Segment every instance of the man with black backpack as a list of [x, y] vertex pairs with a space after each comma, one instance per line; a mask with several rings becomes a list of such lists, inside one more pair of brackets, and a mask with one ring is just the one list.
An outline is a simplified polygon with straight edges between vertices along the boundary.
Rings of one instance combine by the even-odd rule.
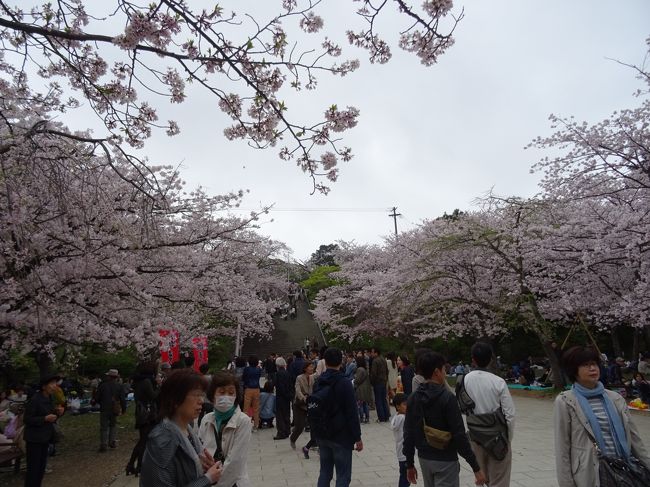
[[336, 487], [349, 487], [351, 480], [352, 458], [352, 450], [362, 451], [363, 447], [358, 412], [353, 386], [340, 370], [342, 359], [342, 352], [335, 348], [328, 348], [324, 354], [326, 369], [314, 384], [313, 393], [307, 398], [308, 419], [311, 429], [312, 436], [317, 440], [320, 456], [320, 472], [317, 487], [329, 487], [336, 466]]
[[482, 469], [485, 473], [490, 487], [509, 487], [512, 457], [511, 444], [514, 428], [515, 408], [506, 383], [504, 379], [486, 370], [492, 359], [493, 353], [490, 344], [478, 342], [472, 346], [471, 353], [474, 369], [458, 381], [456, 387], [456, 395], [461, 411], [467, 415], [467, 423], [472, 448]]

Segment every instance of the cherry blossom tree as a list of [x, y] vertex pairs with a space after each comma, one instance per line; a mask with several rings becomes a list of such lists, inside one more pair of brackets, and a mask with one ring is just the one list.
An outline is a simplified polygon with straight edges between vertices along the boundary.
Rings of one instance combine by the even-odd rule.
[[[542, 186], [546, 197], [573, 208], [574, 217], [565, 234], [573, 236], [573, 242], [564, 244], [564, 256], [583, 263], [580, 279], [585, 279], [589, 284], [578, 288], [585, 291], [585, 303], [591, 302], [591, 310], [606, 296], [607, 308], [593, 315], [593, 323], [604, 328], [623, 324], [645, 329], [650, 339], [648, 299], [649, 251], [650, 205], [650, 103], [647, 88], [636, 93], [641, 103], [635, 108], [622, 110], [597, 124], [579, 123], [575, 119], [552, 116], [551, 120], [557, 131], [549, 137], [536, 139], [531, 146], [545, 150], [553, 149], [561, 155], [542, 159], [533, 169], [543, 174]], [[633, 67], [639, 78], [649, 88], [650, 76], [646, 66]], [[574, 291], [567, 290], [566, 299], [579, 299]], [[597, 289], [601, 289], [598, 300], [594, 300]], [[647, 42], [650, 49], [650, 37]]]
[[[271, 324], [270, 316], [283, 284], [273, 269], [274, 257], [284, 246], [259, 236], [254, 230], [255, 214], [246, 219], [228, 216], [227, 210], [240, 202], [242, 192], [211, 197], [199, 189], [186, 192], [178, 173], [169, 166], [153, 166], [140, 154], [155, 129], [174, 137], [181, 130], [177, 120], [160, 120], [161, 102], [183, 103], [189, 82], [213, 96], [219, 109], [233, 120], [223, 133], [228, 140], [241, 139], [257, 149], [276, 148], [281, 159], [294, 161], [313, 180], [314, 190], [328, 192], [325, 180], [336, 181], [339, 162], [352, 158], [351, 148], [340, 146], [339, 135], [356, 125], [359, 112], [355, 107], [324, 106], [322, 120], [309, 122], [293, 119], [283, 97], [287, 90], [314, 90], [320, 73], [344, 76], [360, 66], [356, 59], [338, 61], [343, 49], [334, 39], [322, 38], [318, 49], [302, 48], [296, 27], [309, 37], [315, 37], [325, 21], [318, 15], [319, 1], [282, 1], [277, 14], [265, 18], [246, 12], [230, 12], [218, 5], [211, 9], [181, 0], [162, 0], [143, 6], [124, 0], [90, 5], [79, 0], [13, 5], [0, 0], [0, 127], [2, 275], [0, 310], [0, 350], [17, 347], [43, 354], [62, 344], [73, 346], [91, 342], [119, 348], [131, 343], [141, 350], [150, 347], [160, 326], [174, 326], [183, 332], [230, 333], [237, 324], [246, 333], [268, 334]], [[423, 64], [430, 65], [453, 44], [453, 31], [462, 14], [451, 16], [451, 0], [427, 0], [419, 9], [402, 0], [392, 2], [406, 22], [399, 39], [400, 47], [419, 56]], [[392, 57], [389, 45], [380, 34], [377, 19], [386, 15], [388, 1], [376, 6], [366, 1], [355, 8], [361, 25], [347, 31], [348, 42], [369, 52], [371, 62], [385, 63]], [[62, 122], [74, 111], [95, 113], [103, 128], [70, 127]]]
[[[47, 353], [61, 345], [76, 346], [88, 343], [101, 343], [112, 349], [133, 345], [142, 352], [156, 346], [160, 327], [174, 326], [189, 340], [191, 333], [230, 335], [239, 323], [244, 334], [268, 334], [272, 325], [271, 316], [284, 283], [269, 265], [275, 255], [286, 248], [255, 233], [256, 213], [244, 220], [225, 213], [240, 201], [242, 193], [210, 197], [200, 188], [186, 194], [178, 173], [170, 167], [135, 164], [128, 156], [111, 153], [103, 140], [93, 140], [88, 133], [72, 133], [62, 123], [49, 120], [52, 109], [62, 103], [56, 90], [44, 99], [30, 90], [22, 75], [0, 80], [4, 96], [0, 102], [0, 155], [1, 247], [0, 354], [12, 349], [34, 352], [47, 363]], [[10, 65], [0, 63], [0, 70], [15, 75]]]
[[[551, 118], [558, 131], [550, 137], [536, 139], [531, 146], [561, 154], [544, 159], [532, 169], [543, 172], [542, 193], [533, 199], [487, 197], [479, 210], [424, 222], [421, 226], [380, 247], [350, 246], [338, 258], [342, 269], [334, 276], [344, 284], [320, 292], [315, 315], [324, 324], [353, 336], [357, 333], [401, 333], [418, 338], [471, 334], [476, 336], [501, 334], [516, 326], [536, 334], [550, 361], [558, 387], [561, 374], [550, 343], [563, 325], [567, 327], [579, 322], [604, 330], [623, 325], [648, 328], [650, 196], [649, 106], [646, 91], [639, 90], [640, 106], [613, 114], [610, 118], [597, 124], [577, 123], [573, 119]], [[650, 83], [647, 69], [635, 68], [644, 83]]]
[[[559, 388], [562, 378], [558, 361], [551, 347], [558, 326], [567, 323], [583, 310], [587, 296], [577, 292], [567, 297], [568, 282], [575, 284], [575, 275], [581, 275], [584, 263], [566, 259], [558, 245], [558, 234], [568, 228], [564, 209], [542, 200], [503, 199], [493, 196], [485, 200], [482, 209], [452, 218], [441, 218], [423, 223], [420, 228], [405, 233], [382, 248], [352, 248], [353, 256], [342, 260], [342, 270], [336, 276], [346, 284], [323, 291], [317, 300], [316, 318], [334, 329], [348, 329], [348, 336], [359, 333], [400, 334], [421, 340], [434, 337], [454, 337], [459, 336], [494, 337], [519, 327], [537, 336], [550, 361]], [[600, 310], [596, 304], [587, 309], [592, 317]], [[592, 285], [589, 279], [584, 279], [584, 288]], [[598, 291], [607, 293], [601, 286]]]
[[[161, 129], [171, 136], [179, 134], [179, 123], [159, 120], [157, 105], [165, 100], [177, 105], [185, 101], [188, 82], [200, 87], [215, 98], [215, 105], [232, 119], [232, 125], [224, 129], [225, 138], [246, 140], [253, 148], [278, 148], [280, 158], [293, 161], [313, 179], [314, 190], [328, 192], [323, 180], [333, 181], [337, 179], [339, 161], [348, 161], [353, 156], [350, 148], [340, 146], [339, 135], [357, 124], [359, 110], [354, 107], [339, 108], [336, 104], [323, 108], [323, 119], [312, 122], [291, 119], [288, 105], [282, 100], [283, 88], [294, 90], [314, 90], [321, 72], [344, 76], [360, 67], [357, 59], [338, 60], [344, 49], [335, 40], [324, 37], [315, 49], [301, 47], [303, 37], [295, 33], [297, 28], [307, 37], [317, 36], [325, 21], [319, 14], [320, 0], [284, 0], [277, 5], [278, 13], [267, 18], [255, 12], [232, 12], [219, 4], [207, 9], [202, 3], [183, 0], [157, 0], [145, 6], [126, 0], [93, 3], [72, 0], [14, 6], [3, 0], [0, 4], [0, 41], [7, 60], [19, 73], [35, 73], [49, 90], [63, 88], [80, 102], [87, 103], [103, 123], [107, 131], [100, 138], [108, 143], [111, 151], [126, 152], [128, 147], [141, 148], [154, 130]], [[347, 42], [368, 51], [372, 63], [387, 63], [391, 57], [391, 49], [377, 25], [393, 4], [405, 25], [397, 40], [401, 48], [417, 55], [424, 65], [432, 65], [453, 43], [453, 31], [462, 14], [452, 16], [452, 0], [426, 0], [418, 7], [404, 0], [374, 3], [365, 0], [355, 7], [360, 24], [347, 29]]]

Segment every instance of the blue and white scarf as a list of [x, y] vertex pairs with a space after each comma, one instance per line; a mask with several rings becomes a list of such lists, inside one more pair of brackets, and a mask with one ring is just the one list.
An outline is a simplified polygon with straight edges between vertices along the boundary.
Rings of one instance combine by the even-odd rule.
[[614, 405], [606, 393], [602, 383], [598, 381], [598, 385], [594, 389], [589, 389], [577, 383], [573, 383], [573, 390], [582, 410], [587, 418], [594, 434], [595, 439], [598, 446], [601, 451], [606, 451], [605, 441], [598, 421], [589, 403], [589, 398], [594, 398], [598, 397], [603, 402], [604, 408], [607, 414], [610, 428], [618, 456], [629, 461], [630, 457], [630, 449], [621, 417]]

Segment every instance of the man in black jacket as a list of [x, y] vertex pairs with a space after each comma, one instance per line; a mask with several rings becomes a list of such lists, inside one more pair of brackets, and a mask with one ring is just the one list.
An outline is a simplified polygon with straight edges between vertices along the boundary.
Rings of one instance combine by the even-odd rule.
[[275, 385], [276, 389], [276, 417], [277, 435], [273, 437], [276, 440], [281, 440], [289, 437], [290, 433], [290, 406], [293, 399], [295, 390], [293, 381], [286, 369], [286, 362], [284, 358], [278, 357], [275, 362], [277, 368]]
[[351, 481], [352, 457], [352, 450], [355, 449], [360, 452], [363, 448], [358, 410], [352, 383], [348, 380], [340, 370], [342, 359], [342, 352], [335, 348], [328, 348], [324, 354], [326, 370], [316, 381], [312, 395], [326, 387], [330, 388], [327, 397], [332, 399], [328, 402], [331, 421], [327, 437], [318, 437], [316, 431], [312, 430], [319, 447], [320, 459], [320, 472], [317, 487], [329, 487], [336, 466], [336, 487], [348, 487]]
[[380, 349], [374, 346], [371, 350], [371, 355], [373, 359], [371, 364], [369, 377], [373, 390], [378, 422], [388, 422], [390, 419], [390, 413], [387, 400], [388, 367], [385, 359], [381, 355]]
[[123, 392], [122, 384], [118, 382], [119, 374], [116, 369], [111, 369], [106, 373], [106, 378], [99, 386], [96, 392], [96, 401], [100, 406], [100, 452], [106, 452], [108, 445], [111, 448], [117, 448], [116, 435], [117, 431], [116, 422], [116, 418], [126, 410], [126, 399]]
[[24, 419], [25, 428], [24, 435], [26, 446], [26, 460], [27, 468], [25, 482], [25, 487], [40, 487], [45, 472], [48, 455], [48, 447], [54, 436], [54, 424], [64, 411], [63, 406], [55, 407], [52, 401], [52, 395], [55, 391], [60, 377], [56, 375], [46, 375], [40, 382], [40, 390], [30, 399], [25, 408]]
[[[459, 487], [459, 472], [458, 453], [468, 462], [474, 472], [477, 485], [483, 485], [486, 479], [469, 444], [460, 410], [455, 397], [445, 385], [445, 367], [446, 359], [439, 353], [427, 351], [417, 357], [417, 368], [427, 381], [409, 396], [407, 403], [407, 410], [404, 427], [404, 435], [403, 452], [406, 457], [407, 477], [410, 483], [416, 483], [417, 471], [414, 463], [415, 449], [417, 450], [425, 487]], [[440, 449], [429, 446], [424, 433], [424, 424], [435, 429], [451, 433], [451, 440], [445, 449]]]
[[294, 359], [289, 367], [288, 372], [291, 378], [294, 385], [298, 376], [303, 373], [304, 360], [302, 351], [297, 350], [293, 352]]

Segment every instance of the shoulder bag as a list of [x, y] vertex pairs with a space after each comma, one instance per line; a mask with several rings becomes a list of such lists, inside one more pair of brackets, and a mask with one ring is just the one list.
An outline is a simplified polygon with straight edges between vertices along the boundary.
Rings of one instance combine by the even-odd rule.
[[431, 447], [440, 450], [444, 450], [448, 447], [451, 440], [452, 436], [451, 432], [437, 429], [427, 425], [425, 420], [423, 416], [423, 428], [426, 441]]
[[598, 471], [600, 487], [645, 487], [650, 485], [650, 471], [636, 458], [631, 456], [629, 462], [621, 458], [605, 455], [600, 449], [591, 433], [587, 429], [587, 433], [591, 440], [597, 454], [599, 470]]
[[509, 449], [507, 421], [501, 407], [493, 412], [481, 414], [474, 414], [475, 402], [468, 394], [464, 386], [464, 382], [465, 376], [461, 376], [456, 385], [456, 396], [461, 412], [466, 414], [468, 431], [470, 439], [480, 445], [494, 458], [498, 461], [505, 459]]

